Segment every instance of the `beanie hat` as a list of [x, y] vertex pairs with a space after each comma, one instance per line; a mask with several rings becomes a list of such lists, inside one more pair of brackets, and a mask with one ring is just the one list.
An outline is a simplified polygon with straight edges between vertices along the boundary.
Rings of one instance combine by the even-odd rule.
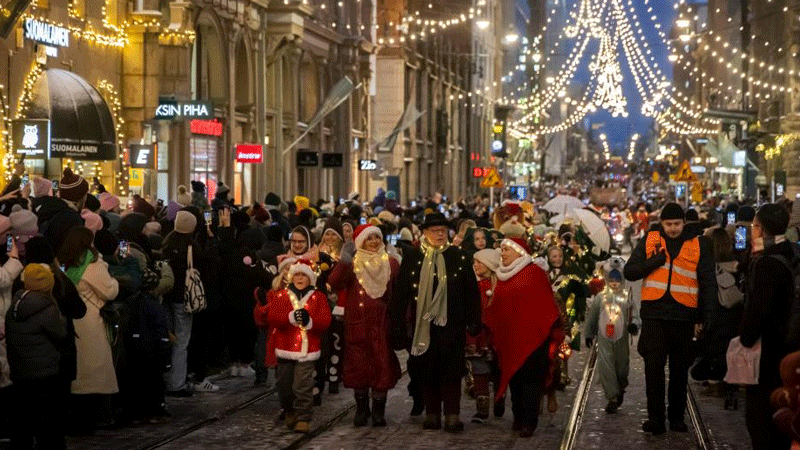
[[271, 216], [267, 210], [263, 206], [256, 202], [251, 209], [250, 213], [256, 221], [257, 221], [261, 224], [263, 224], [270, 220]]
[[413, 235], [411, 231], [407, 227], [401, 229], [399, 234], [400, 234], [399, 240], [406, 241], [410, 242], [413, 241]]
[[192, 180], [190, 184], [192, 188], [193, 192], [204, 193], [205, 191], [205, 185], [203, 182], [199, 181]]
[[120, 242], [116, 238], [110, 231], [106, 230], [100, 230], [95, 233], [94, 242], [95, 247], [102, 255], [107, 256], [113, 255], [116, 251]]
[[622, 281], [622, 272], [619, 271], [619, 269], [611, 269], [611, 270], [606, 277], [611, 281]]
[[378, 215], [377, 217], [382, 221], [390, 223], [394, 223], [396, 222], [396, 218], [394, 214], [389, 211], [386, 210], [382, 210]]
[[81, 212], [81, 216], [84, 220], [84, 226], [89, 229], [94, 233], [95, 233], [103, 228], [103, 223], [102, 219], [98, 214], [94, 213], [87, 209], [83, 209]]
[[63, 175], [59, 185], [59, 196], [63, 199], [76, 203], [80, 202], [88, 194], [89, 188], [88, 182], [81, 176], [74, 173], [71, 168], [67, 167], [63, 170]]
[[197, 224], [197, 220], [195, 216], [191, 212], [182, 210], [177, 213], [175, 220], [174, 231], [183, 234], [190, 234], [194, 233]]
[[310, 204], [310, 200], [306, 197], [300, 196], [296, 196], [294, 197], [294, 201], [298, 213], [305, 209], [308, 209]]
[[389, 190], [386, 194], [386, 199], [395, 200], [396, 200], [396, 195], [395, 191], [391, 190]]
[[740, 206], [736, 212], [736, 222], [752, 222], [755, 217], [756, 213], [755, 209], [751, 206]]
[[756, 216], [760, 224], [763, 231], [768, 235], [773, 236], [777, 236], [785, 234], [788, 227], [790, 217], [788, 211], [779, 205], [772, 203], [761, 206], [757, 211]]
[[120, 237], [127, 240], [132, 241], [136, 240], [142, 232], [144, 225], [150, 220], [142, 214], [134, 212], [128, 212], [127, 214], [123, 215], [117, 228], [119, 232]]
[[190, 195], [187, 191], [186, 187], [183, 185], [178, 185], [178, 194], [176, 198], [177, 203], [181, 204], [182, 206], [186, 206], [190, 205], [192, 200]]
[[111, 211], [120, 206], [120, 202], [119, 198], [107, 192], [104, 192], [98, 196], [101, 205], [100, 208], [106, 211]]
[[281, 201], [281, 198], [276, 194], [272, 192], [270, 192], [266, 195], [264, 203], [268, 210], [269, 209], [276, 208], [280, 205]]
[[33, 236], [25, 245], [25, 249], [26, 259], [28, 263], [37, 263], [50, 264], [55, 259], [55, 255], [51, 246], [45, 238], [41, 236]]
[[694, 222], [699, 221], [699, 215], [697, 211], [693, 208], [690, 208], [686, 210], [685, 217], [686, 221], [690, 221]]
[[475, 253], [473, 256], [474, 259], [479, 261], [484, 264], [487, 268], [493, 272], [496, 272], [501, 263], [501, 257], [499, 252], [495, 249], [484, 249]]
[[54, 275], [47, 264], [33, 263], [26, 265], [23, 274], [23, 278], [25, 289], [36, 292], [51, 294], [54, 284]]
[[357, 249], [360, 249], [365, 241], [366, 241], [367, 237], [373, 234], [378, 234], [382, 240], [383, 236], [381, 230], [377, 226], [368, 224], [364, 224], [357, 227], [354, 231], [353, 238]]
[[531, 252], [529, 247], [526, 241], [520, 238], [514, 237], [506, 238], [501, 242], [501, 246], [507, 246], [511, 248], [516, 252], [522, 256], [530, 256]]
[[45, 178], [37, 176], [33, 178], [32, 183], [33, 196], [39, 198], [39, 197], [52, 196], [52, 182]]
[[305, 259], [301, 259], [294, 263], [290, 268], [288, 274], [288, 279], [291, 281], [295, 274], [302, 273], [309, 277], [311, 287], [315, 285], [317, 280], [317, 276], [312, 267], [311, 261]]
[[160, 223], [155, 221], [151, 221], [146, 223], [142, 231], [145, 236], [155, 235], [159, 235], [161, 233], [162, 227]]
[[87, 194], [85, 203], [84, 207], [93, 212], [97, 212], [101, 209], [101, 204], [97, 197], [91, 194]]
[[38, 234], [38, 218], [34, 213], [26, 209], [24, 209], [19, 205], [14, 205], [11, 213], [8, 218], [12, 229], [15, 235], [22, 235], [33, 236]]
[[325, 233], [329, 230], [331, 230], [336, 233], [339, 238], [344, 242], [344, 238], [343, 225], [337, 218], [331, 216], [325, 223], [323, 227], [322, 236], [324, 237]]
[[216, 192], [216, 196], [221, 197], [226, 197], [229, 192], [230, 192], [230, 188], [220, 181], [217, 186]]
[[156, 213], [155, 208], [148, 202], [144, 199], [138, 195], [134, 195], [132, 202], [132, 209], [133, 211], [144, 215], [147, 219], [154, 217]]
[[676, 203], [670, 202], [665, 205], [662, 209], [660, 215], [660, 221], [673, 220], [685, 220], [685, 215], [684, 211], [682, 207]]

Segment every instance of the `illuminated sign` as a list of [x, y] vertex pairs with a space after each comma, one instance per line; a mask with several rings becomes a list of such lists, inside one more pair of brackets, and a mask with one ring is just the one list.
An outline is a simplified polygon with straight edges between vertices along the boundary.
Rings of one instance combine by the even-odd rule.
[[12, 128], [12, 139], [13, 151], [16, 155], [34, 159], [44, 159], [48, 157], [48, 151], [50, 144], [50, 121], [46, 119], [22, 119], [13, 121]]
[[252, 144], [237, 144], [235, 148], [236, 156], [236, 162], [245, 163], [261, 163], [263, 159], [262, 145]]
[[166, 101], [162, 100], [155, 111], [156, 119], [210, 118], [213, 111], [210, 102], [192, 101], [183, 102], [173, 101]]
[[134, 144], [129, 145], [130, 167], [134, 168], [149, 169], [156, 169], [156, 146], [153, 144], [148, 145]]
[[377, 167], [377, 162], [376, 160], [366, 159], [360, 159], [359, 162], [359, 170], [362, 171], [372, 171], [377, 170], [378, 166]]
[[69, 47], [69, 30], [65, 28], [31, 18], [27, 18], [24, 23], [24, 34], [25, 38], [35, 41], [54, 46]]
[[476, 167], [472, 169], [472, 174], [473, 178], [482, 178], [484, 175], [484, 171], [482, 167]]
[[222, 136], [223, 132], [223, 127], [222, 123], [216, 120], [196, 120], [198, 119], [190, 121], [190, 130], [193, 134], [197, 134], [213, 136]]

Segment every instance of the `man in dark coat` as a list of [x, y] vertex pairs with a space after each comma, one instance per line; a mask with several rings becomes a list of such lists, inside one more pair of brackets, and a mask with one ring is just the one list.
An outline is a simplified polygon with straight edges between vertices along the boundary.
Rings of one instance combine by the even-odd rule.
[[420, 227], [423, 231], [424, 237], [421, 248], [408, 251], [403, 257], [398, 279], [394, 286], [391, 308], [393, 341], [396, 349], [410, 349], [409, 367], [412, 379], [416, 378], [422, 385], [427, 415], [423, 425], [424, 429], [441, 429], [442, 402], [444, 405], [445, 431], [458, 432], [464, 429], [459, 419], [461, 378], [465, 373], [464, 350], [466, 331], [475, 336], [481, 329], [481, 301], [477, 282], [471, 267], [471, 261], [461, 249], [448, 245], [449, 223], [441, 213], [427, 214]]
[[748, 274], [743, 318], [740, 328], [740, 338], [742, 345], [749, 348], [761, 340], [760, 370], [758, 384], [746, 387], [746, 423], [754, 450], [770, 449], [781, 450], [790, 448], [790, 439], [773, 424], [772, 416], [774, 411], [770, 404], [770, 394], [782, 384], [779, 369], [781, 360], [798, 346], [797, 332], [800, 327], [791, 317], [794, 284], [788, 262], [793, 260], [795, 253], [791, 243], [782, 239], [789, 222], [789, 213], [777, 204], [765, 204], [758, 211], [752, 225], [753, 253], [762, 253], [752, 264]]

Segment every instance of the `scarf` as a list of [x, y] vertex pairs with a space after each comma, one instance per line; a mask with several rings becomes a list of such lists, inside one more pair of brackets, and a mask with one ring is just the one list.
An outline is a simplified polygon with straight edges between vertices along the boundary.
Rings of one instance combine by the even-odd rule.
[[72, 281], [75, 286], [77, 286], [88, 266], [92, 261], [93, 257], [93, 253], [90, 251], [86, 251], [81, 261], [79, 266], [71, 267], [67, 269], [66, 274], [68, 278]]
[[[450, 245], [446, 244], [439, 247], [435, 247], [429, 244], [427, 239], [423, 239], [421, 246], [424, 256], [420, 273], [419, 288], [417, 297], [416, 322], [411, 354], [417, 356], [424, 354], [428, 349], [430, 342], [430, 323], [444, 327], [447, 323], [447, 277], [445, 261], [443, 254]], [[434, 279], [438, 282], [434, 292]]]
[[368, 296], [374, 299], [380, 299], [386, 292], [391, 273], [391, 270], [388, 258], [388, 254], [382, 245], [379, 250], [375, 252], [368, 251], [361, 248], [358, 249], [353, 260], [353, 264], [354, 272], [359, 282]]
[[785, 235], [778, 235], [773, 238], [772, 242], [765, 242], [764, 238], [755, 238], [753, 241], [752, 254], [756, 254], [764, 251], [764, 249], [773, 245], [781, 243], [785, 241]]
[[518, 273], [523, 269], [529, 264], [533, 262], [531, 258], [527, 255], [523, 255], [514, 260], [510, 265], [506, 266], [501, 263], [496, 272], [497, 278], [501, 281], [506, 281], [510, 279]]

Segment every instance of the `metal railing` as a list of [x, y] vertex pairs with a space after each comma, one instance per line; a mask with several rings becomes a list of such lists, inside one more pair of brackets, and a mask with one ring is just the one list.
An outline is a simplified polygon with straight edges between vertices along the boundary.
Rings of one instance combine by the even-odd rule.
[[575, 399], [560, 446], [560, 450], [573, 450], [575, 443], [575, 439], [577, 435], [591, 389], [597, 357], [597, 345], [595, 344], [590, 348], [588, 357], [581, 381], [576, 393]]

